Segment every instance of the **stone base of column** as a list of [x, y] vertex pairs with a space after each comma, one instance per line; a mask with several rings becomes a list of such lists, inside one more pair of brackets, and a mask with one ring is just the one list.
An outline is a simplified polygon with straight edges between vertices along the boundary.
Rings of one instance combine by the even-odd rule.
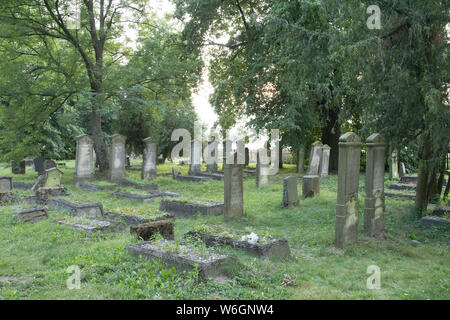
[[193, 165], [191, 164], [189, 168], [188, 176], [189, 175], [195, 175], [196, 173], [201, 171], [201, 165]]
[[306, 175], [308, 176], [303, 176], [302, 181], [302, 194], [304, 198], [320, 196], [320, 177], [316, 175]]

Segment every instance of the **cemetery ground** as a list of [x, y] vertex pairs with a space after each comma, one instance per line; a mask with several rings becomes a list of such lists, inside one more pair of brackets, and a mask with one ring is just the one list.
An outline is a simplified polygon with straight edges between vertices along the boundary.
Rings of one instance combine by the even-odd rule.
[[[413, 209], [414, 202], [386, 198], [386, 240], [377, 241], [364, 236], [362, 229], [364, 202], [364, 174], [360, 175], [359, 209], [360, 229], [358, 243], [348, 246], [342, 252], [333, 247], [338, 176], [334, 174], [321, 179], [320, 197], [301, 199], [298, 207], [283, 209], [280, 205], [283, 194], [283, 178], [289, 175], [297, 175], [299, 192], [301, 196], [301, 181], [293, 166], [285, 165], [278, 175], [269, 177], [270, 185], [257, 190], [254, 175], [244, 176], [244, 211], [247, 217], [234, 221], [226, 221], [223, 216], [200, 216], [175, 219], [175, 240], [182, 243], [185, 232], [202, 228], [206, 225], [212, 227], [284, 238], [288, 240], [292, 255], [289, 260], [261, 259], [230, 248], [218, 248], [217, 251], [235, 255], [241, 263], [233, 277], [199, 281], [195, 272], [182, 272], [165, 268], [160, 264], [151, 264], [147, 259], [131, 257], [123, 248], [139, 241], [126, 230], [89, 234], [55, 222], [68, 217], [67, 213], [49, 210], [49, 219], [31, 223], [18, 222], [12, 219], [18, 207], [27, 208], [33, 206], [24, 202], [12, 202], [0, 205], [0, 296], [4, 299], [449, 299], [450, 259], [449, 251], [450, 239], [448, 229], [421, 229]], [[145, 218], [158, 214], [160, 197], [145, 203], [112, 197], [112, 190], [93, 192], [76, 189], [73, 185], [74, 161], [65, 161], [66, 166], [59, 167], [64, 173], [61, 181], [71, 195], [62, 198], [73, 202], [86, 203], [102, 202], [105, 211], [135, 215]], [[171, 176], [160, 176], [148, 183], [157, 183], [158, 189], [178, 193], [189, 199], [223, 202], [223, 182], [214, 180], [199, 183], [173, 180]], [[366, 289], [367, 267], [375, 264], [381, 269], [381, 290]], [[70, 275], [66, 271], [71, 264], [81, 267], [81, 290], [67, 290], [66, 281]], [[38, 174], [27, 167], [27, 175], [14, 175], [14, 181], [34, 182]], [[127, 171], [127, 179], [141, 183], [140, 171]], [[171, 173], [172, 163], [158, 165], [158, 174]], [[11, 176], [10, 167], [1, 166], [0, 176]], [[120, 191], [140, 193], [132, 187], [120, 187]], [[15, 190], [15, 195], [32, 195], [31, 191]], [[180, 172], [186, 176], [189, 166], [177, 166]], [[91, 183], [108, 185], [108, 182], [95, 181]], [[386, 176], [386, 187], [391, 183]]]

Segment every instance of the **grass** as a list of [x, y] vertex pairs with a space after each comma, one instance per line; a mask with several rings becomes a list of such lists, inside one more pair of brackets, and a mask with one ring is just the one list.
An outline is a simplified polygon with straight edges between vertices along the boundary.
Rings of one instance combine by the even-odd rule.
[[[281, 209], [283, 178], [288, 175], [295, 175], [295, 166], [286, 166], [279, 175], [270, 177], [270, 185], [257, 190], [254, 176], [244, 177], [244, 202], [245, 218], [237, 221], [225, 221], [223, 216], [199, 216], [187, 219], [179, 218], [175, 220], [175, 241], [182, 242], [184, 233], [206, 225], [235, 232], [267, 234], [288, 239], [293, 257], [290, 261], [262, 260], [230, 248], [219, 248], [218, 252], [236, 255], [242, 264], [241, 270], [229, 281], [214, 281], [198, 282], [194, 271], [184, 273], [129, 256], [122, 248], [138, 241], [126, 231], [90, 234], [54, 222], [67, 217], [67, 213], [50, 211], [50, 218], [33, 224], [25, 224], [13, 220], [14, 210], [10, 205], [30, 207], [21, 203], [10, 203], [0, 207], [0, 276], [34, 279], [25, 283], [16, 282], [0, 283], [0, 296], [4, 299], [449, 299], [450, 258], [449, 251], [449, 231], [440, 229], [420, 229], [411, 202], [386, 199], [386, 219], [387, 239], [381, 242], [365, 237], [362, 231], [364, 201], [363, 192], [360, 192], [360, 237], [358, 243], [340, 251], [333, 248], [337, 181], [337, 175], [322, 178], [320, 198], [301, 199], [298, 207]], [[157, 212], [161, 198], [144, 203], [111, 197], [112, 191], [90, 192], [73, 188], [74, 161], [65, 161], [62, 182], [71, 194], [68, 199], [82, 203], [101, 202], [106, 211], [129, 213], [145, 218]], [[223, 182], [211, 180], [201, 183], [175, 181], [169, 176], [155, 179], [158, 189], [179, 193], [188, 198], [223, 202]], [[367, 267], [375, 264], [381, 268], [381, 290], [366, 290]], [[65, 284], [70, 274], [65, 271], [72, 265], [79, 265], [82, 275], [81, 290], [68, 290]], [[27, 167], [27, 174], [14, 176], [15, 181], [34, 182], [37, 173]], [[285, 273], [297, 282], [297, 286], [282, 286]], [[128, 171], [128, 179], [140, 183], [140, 171]], [[171, 173], [172, 164], [158, 165], [158, 173]], [[10, 168], [2, 166], [0, 176], [11, 175]], [[177, 166], [182, 174], [187, 174], [188, 166]], [[30, 191], [13, 190], [16, 194], [31, 195]], [[360, 176], [360, 188], [364, 187], [364, 175]], [[299, 179], [299, 192], [301, 195], [301, 184]], [[109, 183], [96, 181], [99, 185]]]

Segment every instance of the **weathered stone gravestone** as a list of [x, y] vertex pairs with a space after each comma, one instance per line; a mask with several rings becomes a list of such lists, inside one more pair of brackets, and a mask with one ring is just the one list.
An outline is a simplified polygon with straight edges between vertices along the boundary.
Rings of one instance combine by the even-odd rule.
[[179, 176], [179, 173], [177, 167], [172, 167], [172, 173], [173, 179], [177, 179], [175, 178]]
[[395, 179], [399, 179], [399, 174], [398, 155], [397, 150], [394, 150], [391, 155], [389, 163], [390, 165], [390, 180]]
[[86, 135], [81, 135], [76, 138], [77, 147], [76, 145], [76, 157], [75, 170], [74, 183], [77, 187], [80, 183], [87, 182], [93, 179], [94, 163], [93, 141], [90, 136]]
[[157, 144], [155, 140], [150, 137], [143, 140], [145, 144], [144, 154], [143, 161], [143, 165], [141, 177], [144, 180], [151, 180], [157, 177], [157, 172], [156, 160], [157, 156]]
[[311, 150], [310, 155], [309, 166], [306, 175], [302, 179], [302, 194], [305, 198], [318, 196], [320, 193], [320, 179], [319, 172], [322, 155], [322, 148], [323, 146], [321, 142], [317, 141], [311, 145]]
[[385, 228], [385, 207], [384, 184], [384, 176], [386, 156], [386, 145], [384, 137], [376, 133], [369, 137], [366, 142], [367, 149], [366, 153], [367, 155], [365, 185], [365, 191], [366, 195], [365, 199], [364, 216], [364, 231], [369, 236], [377, 238], [384, 238]]
[[55, 167], [54, 167], [47, 170], [45, 170], [44, 174], [39, 176], [35, 184], [32, 188], [33, 192], [39, 188], [54, 188], [61, 187], [61, 178], [63, 174], [64, 173]]
[[298, 206], [299, 202], [298, 192], [297, 187], [297, 178], [294, 176], [290, 176], [285, 178], [284, 177], [283, 184], [283, 194], [282, 207], [286, 208], [287, 207]]
[[125, 147], [126, 137], [119, 134], [115, 134], [111, 136], [110, 156], [109, 173], [109, 177], [112, 182], [118, 179], [126, 177], [125, 158], [126, 152]]
[[189, 169], [189, 175], [195, 175], [196, 173], [201, 171], [201, 163], [202, 145], [200, 141], [194, 140], [191, 143], [191, 159]]
[[329, 164], [330, 154], [331, 148], [327, 145], [323, 145], [322, 150], [322, 155], [320, 164], [320, 168], [319, 173], [320, 173], [320, 177], [324, 177], [328, 176], [329, 172]]
[[319, 171], [322, 155], [322, 150], [323, 146], [321, 142], [317, 141], [312, 144], [310, 153], [310, 157], [309, 166], [307, 171], [307, 175], [311, 175], [314, 176], [319, 175]]
[[297, 173], [300, 174], [304, 174], [304, 166], [305, 154], [305, 150], [304, 146], [300, 146], [297, 155]]
[[217, 141], [213, 141], [212, 143], [211, 141], [207, 149], [209, 150], [213, 150], [211, 152], [210, 158], [208, 162], [207, 160], [207, 171], [212, 173], [216, 173], [218, 170], [218, 147], [219, 143]]
[[269, 163], [265, 164], [261, 162], [260, 156], [260, 152], [257, 153], [256, 175], [256, 187], [258, 188], [269, 185]]
[[13, 182], [12, 177], [8, 177], [4, 176], [6, 177], [0, 177], [0, 192], [11, 192], [11, 191], [13, 188]]
[[16, 162], [12, 161], [11, 164], [11, 170], [13, 174], [25, 174], [26, 172], [26, 164], [24, 160], [22, 161], [21, 161], [19, 165]]
[[357, 241], [358, 235], [359, 207], [358, 196], [360, 164], [360, 156], [361, 140], [355, 133], [349, 132], [340, 137], [339, 142], [338, 188], [338, 192], [336, 208], [335, 243], [336, 247], [342, 249], [348, 244]]
[[37, 157], [33, 159], [34, 167], [36, 172], [40, 175], [44, 173], [44, 164], [45, 158], [43, 157]]
[[35, 222], [43, 219], [47, 219], [48, 217], [48, 213], [47, 209], [38, 207], [39, 208], [33, 208], [22, 211], [17, 214], [13, 217], [13, 219], [18, 221], [22, 221], [26, 223], [31, 222]]
[[405, 176], [406, 176], [407, 173], [406, 170], [405, 164], [402, 162], [401, 161], [399, 168], [399, 177], [401, 178]]
[[239, 218], [244, 215], [243, 208], [243, 164], [236, 164], [236, 157], [234, 163], [235, 164], [225, 164], [224, 187], [224, 204], [225, 210], [224, 214], [225, 218]]

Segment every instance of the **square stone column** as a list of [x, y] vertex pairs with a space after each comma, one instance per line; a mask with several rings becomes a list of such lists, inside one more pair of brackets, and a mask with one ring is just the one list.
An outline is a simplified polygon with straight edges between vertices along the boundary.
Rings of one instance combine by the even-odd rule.
[[244, 164], [237, 164], [237, 160], [235, 160], [235, 164], [225, 164], [224, 183], [224, 215], [226, 219], [230, 219], [243, 217], [244, 213], [243, 208], [243, 172]]
[[336, 210], [335, 239], [335, 246], [342, 249], [348, 244], [357, 241], [358, 237], [359, 207], [358, 196], [360, 165], [360, 158], [361, 140], [355, 133], [349, 132], [340, 137], [339, 142], [338, 188]]
[[257, 153], [256, 176], [256, 187], [258, 188], [269, 185], [269, 164], [263, 164], [260, 158], [260, 155], [258, 151]]
[[143, 158], [143, 164], [141, 176], [142, 180], [151, 180], [157, 177], [157, 142], [153, 138], [149, 137], [143, 140], [145, 146]]
[[77, 187], [80, 183], [87, 182], [93, 179], [94, 169], [94, 155], [93, 142], [92, 138], [88, 135], [84, 134], [76, 137], [76, 157], [75, 170], [74, 183]]
[[377, 133], [370, 136], [366, 141], [367, 151], [366, 173], [365, 188], [366, 198], [365, 196], [364, 217], [364, 232], [369, 236], [377, 238], [384, 238], [385, 230], [385, 208], [384, 185], [384, 179], [386, 155], [386, 145], [384, 137]]
[[317, 141], [311, 145], [310, 157], [309, 166], [307, 171], [307, 175], [309, 175], [314, 176], [319, 175], [320, 161], [321, 163], [322, 153], [322, 148], [323, 146], [321, 142]]
[[201, 142], [194, 139], [191, 143], [191, 159], [189, 169], [189, 175], [194, 175], [199, 172], [201, 171], [201, 164], [202, 146]]
[[125, 157], [126, 153], [125, 147], [126, 137], [122, 135], [118, 134], [114, 134], [111, 137], [110, 155], [109, 153], [110, 160], [109, 169], [109, 176], [111, 181], [114, 181], [118, 179], [124, 178], [126, 175], [125, 171], [126, 163]]
[[329, 172], [329, 164], [330, 154], [331, 148], [327, 145], [323, 145], [319, 172], [320, 173], [320, 177], [324, 177], [328, 176]]

